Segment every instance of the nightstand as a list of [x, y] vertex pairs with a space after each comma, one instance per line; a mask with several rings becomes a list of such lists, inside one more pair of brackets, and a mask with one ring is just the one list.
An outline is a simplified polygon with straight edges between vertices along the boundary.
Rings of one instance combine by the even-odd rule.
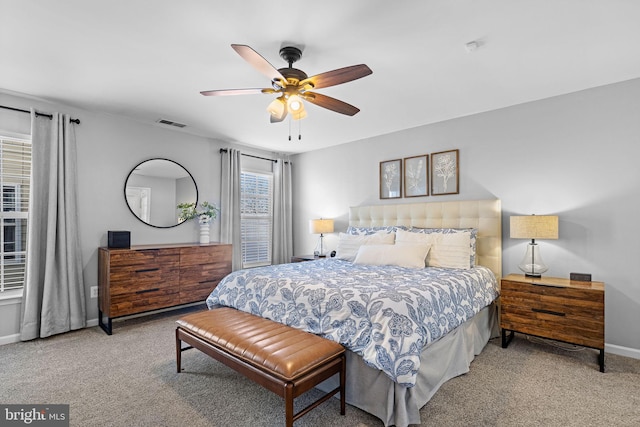
[[301, 255], [297, 256], [292, 256], [290, 261], [291, 263], [308, 261], [312, 261], [325, 258], [326, 257], [320, 257], [312, 255]]
[[500, 326], [502, 330], [502, 347], [506, 348], [516, 332], [570, 343], [600, 350], [599, 361], [600, 371], [604, 373], [604, 282], [585, 282], [551, 277], [533, 278], [522, 275], [511, 274], [501, 279], [500, 304]]

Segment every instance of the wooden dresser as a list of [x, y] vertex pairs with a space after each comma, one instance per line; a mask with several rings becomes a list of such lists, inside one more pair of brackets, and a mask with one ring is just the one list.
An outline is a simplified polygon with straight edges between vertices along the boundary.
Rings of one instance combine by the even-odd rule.
[[[124, 249], [99, 248], [98, 273], [99, 301], [99, 325], [108, 335], [112, 334], [112, 319], [123, 316], [196, 302], [205, 300], [221, 279], [231, 272], [232, 254], [231, 244], [186, 244], [140, 245]], [[106, 324], [103, 317], [107, 318]]]
[[[570, 343], [593, 348], [600, 350], [599, 360], [600, 370], [604, 373], [604, 282], [585, 282], [551, 277], [533, 278], [512, 274], [501, 279], [500, 309], [500, 325], [502, 329], [502, 347], [506, 348], [516, 332]], [[511, 332], [507, 338], [507, 331]]]

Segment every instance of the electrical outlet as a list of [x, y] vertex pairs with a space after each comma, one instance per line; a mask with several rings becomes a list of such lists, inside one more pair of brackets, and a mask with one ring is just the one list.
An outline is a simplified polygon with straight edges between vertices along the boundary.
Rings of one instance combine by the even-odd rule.
[[96, 286], [91, 286], [90, 291], [90, 297], [93, 298], [97, 298], [98, 296], [98, 287]]

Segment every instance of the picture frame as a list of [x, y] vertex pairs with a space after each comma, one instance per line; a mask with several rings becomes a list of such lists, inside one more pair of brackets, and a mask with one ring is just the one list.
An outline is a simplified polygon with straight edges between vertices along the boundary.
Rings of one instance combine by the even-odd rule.
[[404, 180], [403, 185], [405, 198], [413, 197], [428, 196], [429, 194], [428, 178], [429, 154], [414, 156], [405, 158], [403, 167], [404, 173]]
[[459, 194], [459, 149], [450, 150], [431, 154], [431, 195], [438, 195]]
[[387, 199], [402, 198], [402, 158], [380, 162], [379, 177], [380, 199]]

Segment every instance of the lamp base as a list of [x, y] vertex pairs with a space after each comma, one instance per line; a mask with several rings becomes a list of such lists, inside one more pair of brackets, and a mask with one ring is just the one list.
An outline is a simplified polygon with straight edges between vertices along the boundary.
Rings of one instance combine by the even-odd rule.
[[528, 244], [526, 253], [522, 261], [518, 266], [520, 270], [524, 272], [526, 277], [540, 278], [542, 274], [548, 271], [548, 267], [544, 263], [541, 257], [539, 246], [533, 242]]
[[314, 251], [314, 256], [321, 257], [319, 258], [326, 257], [326, 253], [324, 251], [323, 239], [324, 237], [322, 233], [321, 233], [319, 237], [319, 238], [318, 242]]

